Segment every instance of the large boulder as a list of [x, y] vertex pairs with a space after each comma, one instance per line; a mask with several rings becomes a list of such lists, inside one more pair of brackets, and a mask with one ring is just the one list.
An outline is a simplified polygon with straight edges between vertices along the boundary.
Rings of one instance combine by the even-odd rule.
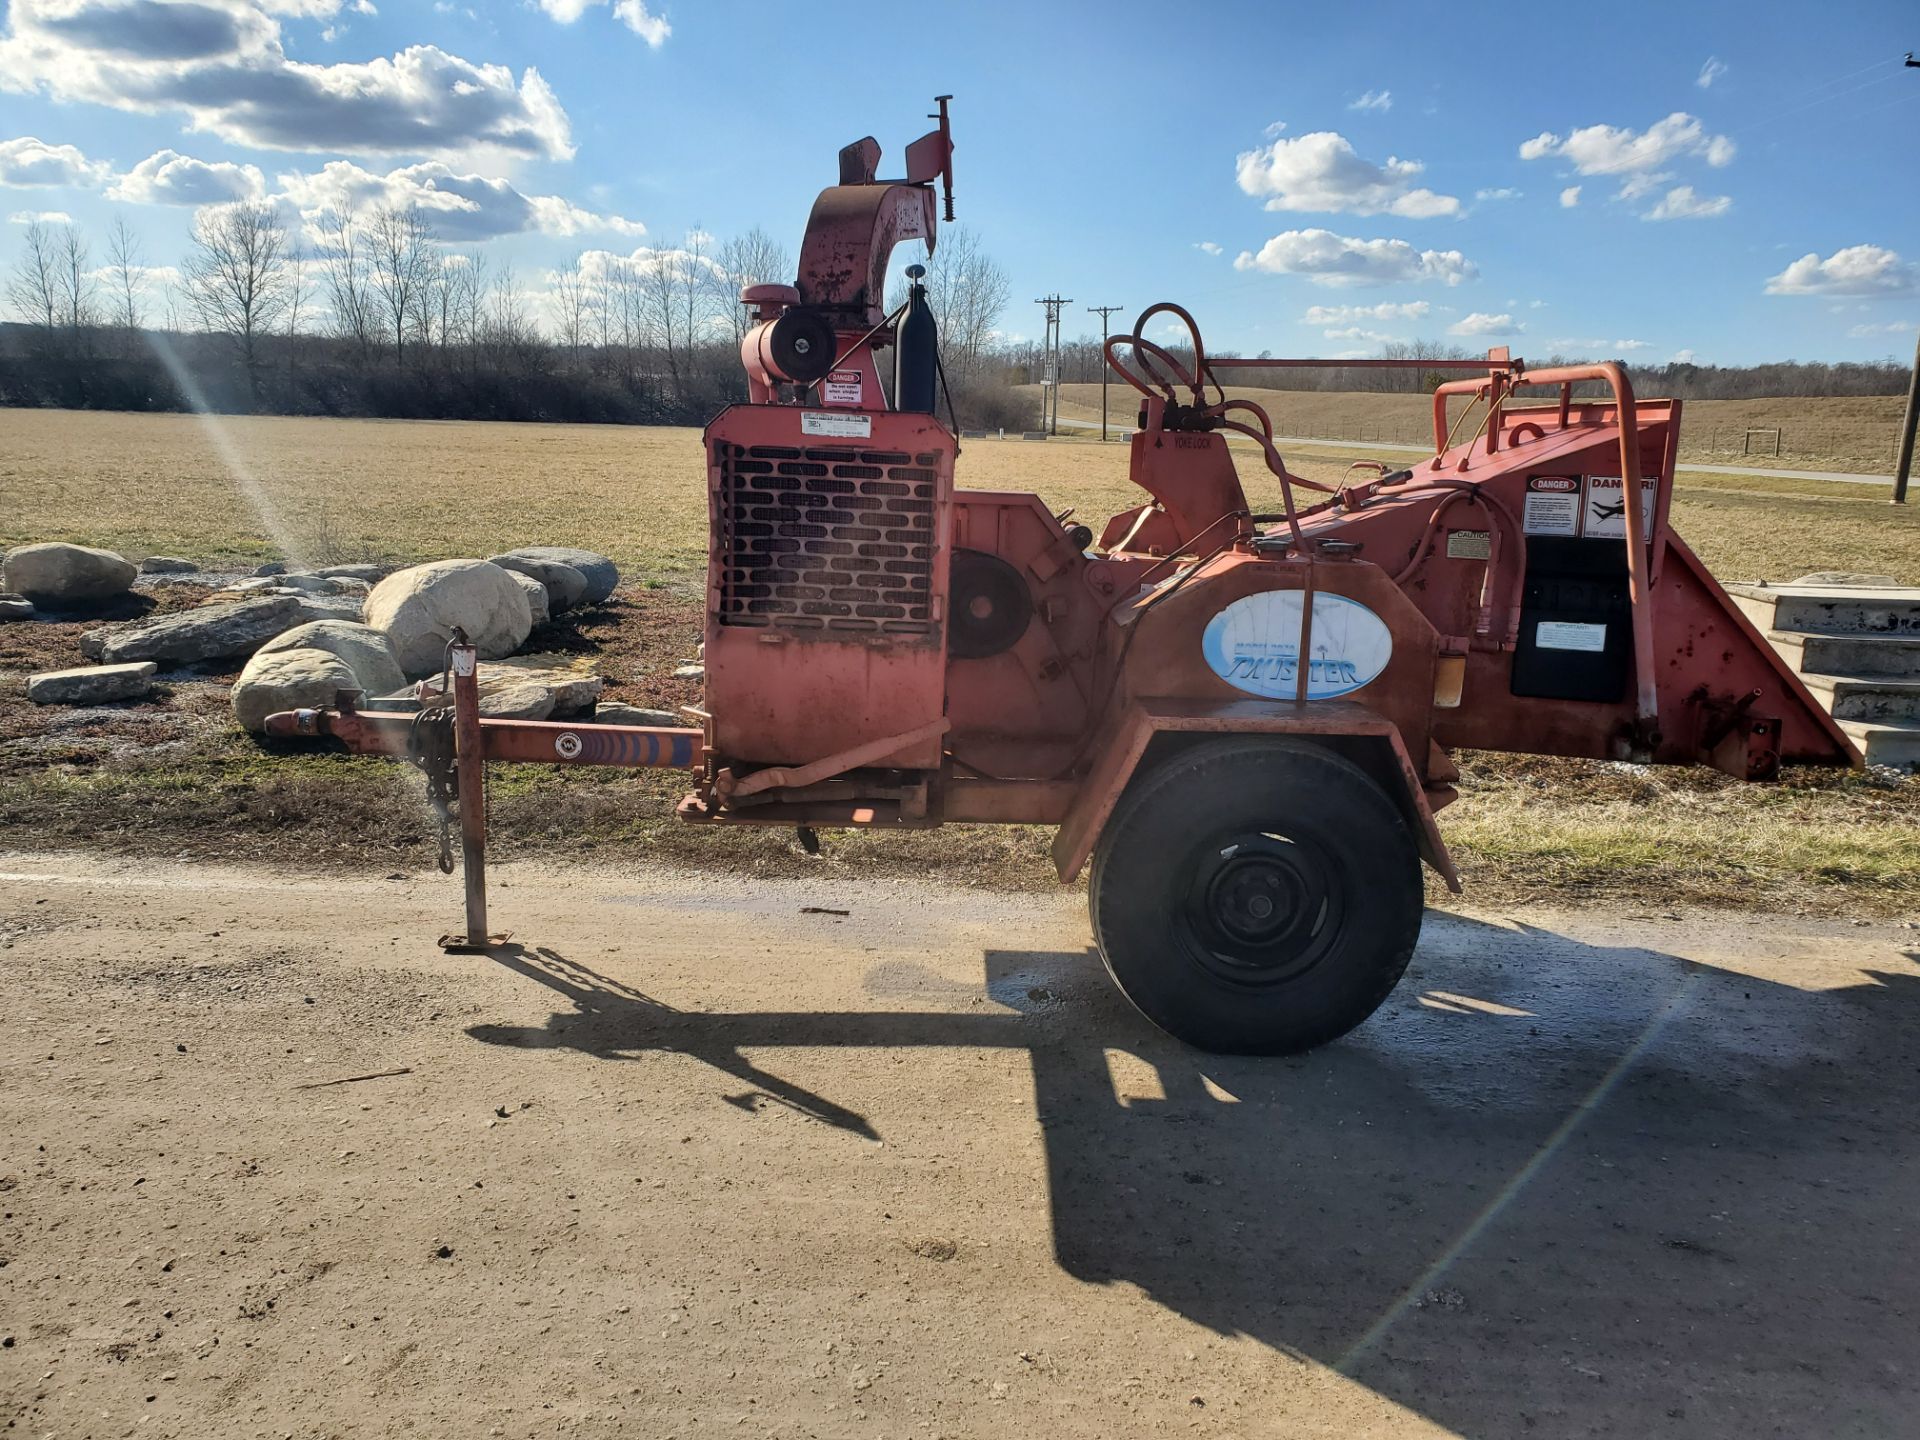
[[507, 571], [481, 560], [465, 559], [434, 562], [402, 570], [382, 580], [366, 599], [363, 609], [364, 622], [386, 635], [404, 672], [413, 677], [441, 670], [445, 648], [455, 627], [463, 628], [482, 659], [499, 659], [513, 653], [526, 639], [532, 627], [531, 609], [524, 590]]
[[618, 585], [619, 573], [613, 562], [604, 555], [576, 548], [552, 546], [517, 547], [506, 554], [530, 560], [550, 562], [570, 567], [584, 576], [587, 587], [583, 603], [596, 604], [606, 600]]
[[370, 585], [378, 582], [391, 572], [391, 566], [374, 563], [351, 563], [323, 567], [314, 572], [322, 576], [339, 579], [354, 579], [364, 581]]
[[0, 591], [0, 620], [30, 620], [36, 616], [36, 608], [32, 602], [23, 596]]
[[95, 705], [141, 698], [150, 693], [157, 664], [147, 661], [44, 672], [29, 676], [27, 683], [27, 698], [35, 704]]
[[382, 695], [402, 689], [407, 681], [384, 633], [358, 622], [328, 619], [306, 623], [277, 635], [261, 646], [255, 657], [288, 650], [309, 649], [324, 651], [342, 660], [353, 673], [359, 689], [370, 695]]
[[560, 562], [511, 553], [491, 557], [489, 563], [533, 579], [544, 587], [549, 595], [549, 613], [558, 614], [583, 602], [589, 591], [588, 580], [578, 568]]
[[249, 732], [264, 732], [266, 716], [279, 711], [333, 705], [339, 690], [360, 688], [355, 675], [343, 658], [321, 649], [301, 648], [255, 654], [245, 667], [230, 693], [234, 718]]
[[128, 591], [138, 572], [134, 565], [116, 553], [107, 550], [71, 544], [50, 542], [20, 546], [8, 551], [0, 565], [0, 589], [25, 596], [45, 608], [95, 604]]
[[153, 660], [171, 666], [245, 657], [276, 635], [304, 619], [301, 600], [292, 596], [278, 596], [217, 605], [208, 605], [83, 632], [78, 645], [85, 656], [108, 663]]
[[536, 628], [550, 621], [552, 610], [552, 598], [547, 586], [530, 574], [503, 566], [514, 580], [520, 584], [529, 601], [532, 625]]

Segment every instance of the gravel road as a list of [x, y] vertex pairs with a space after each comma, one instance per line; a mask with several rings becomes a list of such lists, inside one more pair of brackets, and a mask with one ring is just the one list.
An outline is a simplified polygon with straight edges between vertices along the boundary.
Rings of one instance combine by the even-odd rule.
[[1151, 1032], [1107, 985], [1077, 897], [505, 865], [494, 872], [495, 917], [522, 945], [492, 958], [441, 956], [432, 938], [457, 922], [458, 885], [437, 876], [299, 881], [262, 871], [0, 854], [0, 963], [9, 1021], [0, 1037], [0, 1413], [20, 1436], [1225, 1436], [1911, 1436], [1920, 1302], [1920, 929], [1718, 914], [1432, 915], [1412, 973], [1373, 1022], [1336, 1047], [1287, 1062], [1206, 1058]]

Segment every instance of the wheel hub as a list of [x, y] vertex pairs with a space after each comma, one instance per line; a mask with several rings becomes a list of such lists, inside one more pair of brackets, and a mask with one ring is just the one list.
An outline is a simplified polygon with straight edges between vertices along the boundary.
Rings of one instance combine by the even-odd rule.
[[1332, 887], [1320, 859], [1308, 848], [1273, 833], [1230, 836], [1201, 852], [1194, 867], [1180, 919], [1201, 965], [1240, 984], [1265, 985], [1296, 977], [1320, 959], [1337, 928]]

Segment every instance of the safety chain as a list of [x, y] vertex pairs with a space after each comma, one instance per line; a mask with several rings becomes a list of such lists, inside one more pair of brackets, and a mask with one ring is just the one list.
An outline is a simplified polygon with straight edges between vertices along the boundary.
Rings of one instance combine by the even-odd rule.
[[451, 830], [458, 817], [457, 765], [454, 734], [454, 709], [449, 703], [424, 708], [415, 714], [408, 733], [406, 760], [425, 775], [428, 800], [438, 817], [439, 831], [438, 867], [443, 874], [451, 874], [454, 868], [451, 845]]
[[440, 822], [438, 868], [444, 875], [453, 873], [451, 830], [458, 817], [457, 765], [452, 687], [452, 643], [450, 639], [444, 654], [440, 705], [424, 706], [416, 713], [409, 729], [406, 760], [425, 775], [428, 799]]

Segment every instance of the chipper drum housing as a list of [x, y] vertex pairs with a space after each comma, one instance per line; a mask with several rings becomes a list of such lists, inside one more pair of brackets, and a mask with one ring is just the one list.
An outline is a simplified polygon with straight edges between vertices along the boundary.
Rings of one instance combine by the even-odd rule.
[[[1211, 360], [1187, 311], [1156, 304], [1107, 344], [1107, 363], [1141, 398], [1128, 464], [1142, 500], [1093, 531], [1029, 493], [962, 489], [933, 311], [916, 265], [897, 308], [882, 299], [896, 245], [934, 247], [939, 219], [952, 220], [952, 138], [943, 96], [936, 129], [909, 146], [901, 179], [878, 179], [879, 147], [869, 138], [848, 146], [809, 218], [795, 282], [747, 289], [746, 400], [726, 407], [704, 432], [710, 543], [705, 631], [706, 697], [685, 728], [513, 721], [479, 715], [470, 646], [449, 646], [450, 683], [415, 714], [369, 713], [354, 703], [272, 717], [274, 733], [334, 736], [352, 749], [414, 756], [461, 827], [468, 894], [464, 947], [486, 947], [484, 763], [499, 760], [690, 769], [685, 821], [825, 828], [1021, 822], [1055, 827], [1054, 862], [1063, 881], [1088, 868], [1092, 927], [1111, 976], [1145, 1015], [1201, 1048], [1275, 1054], [1326, 1043], [1367, 1018], [1400, 979], [1419, 937], [1424, 865], [1459, 888], [1435, 815], [1452, 799], [1456, 748], [1712, 766], [1760, 782], [1788, 764], [1858, 764], [1856, 751], [1667, 523], [1681, 404], [1640, 399], [1617, 364], [1530, 368], [1501, 349], [1468, 361]], [[1221, 372], [1327, 364], [1450, 372], [1433, 393], [1433, 455], [1407, 467], [1360, 461], [1336, 487], [1290, 473], [1264, 408], [1224, 392]], [[1187, 333], [1179, 351], [1146, 337], [1153, 321]]]

